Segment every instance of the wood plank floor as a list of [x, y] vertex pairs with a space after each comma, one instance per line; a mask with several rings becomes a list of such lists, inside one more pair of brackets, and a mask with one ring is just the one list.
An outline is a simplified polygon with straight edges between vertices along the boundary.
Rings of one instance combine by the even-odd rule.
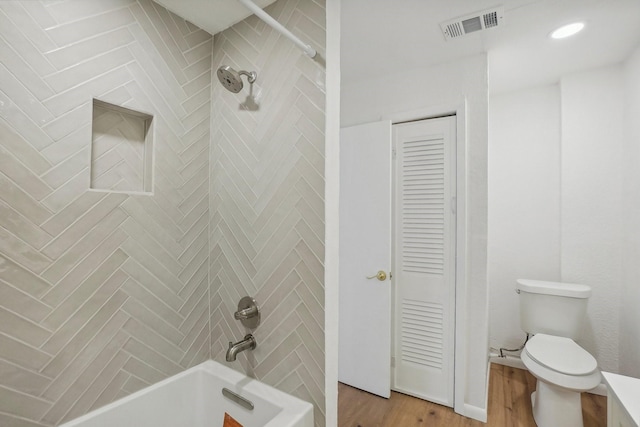
[[[389, 400], [362, 391], [343, 384], [339, 384], [338, 415], [338, 427], [479, 427], [483, 426], [498, 427], [536, 427], [531, 412], [530, 393], [535, 390], [535, 379], [528, 371], [492, 364], [490, 376], [488, 423], [486, 424], [458, 415], [449, 408], [394, 392]], [[606, 427], [606, 397], [583, 393], [582, 398], [584, 427]]]

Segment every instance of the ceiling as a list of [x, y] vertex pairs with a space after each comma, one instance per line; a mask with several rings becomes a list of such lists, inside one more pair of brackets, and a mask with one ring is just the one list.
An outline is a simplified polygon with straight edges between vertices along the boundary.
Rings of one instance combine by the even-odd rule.
[[[341, 76], [343, 84], [364, 79], [376, 78], [407, 69], [427, 67], [484, 52], [489, 54], [489, 88], [492, 93], [504, 92], [524, 87], [555, 83], [565, 74], [623, 61], [640, 43], [640, 0], [501, 0], [445, 0], [341, 0]], [[250, 12], [236, 0], [154, 0], [214, 35], [249, 16]], [[447, 41], [439, 28], [442, 22], [500, 5], [504, 6], [504, 21], [499, 27]], [[585, 22], [587, 27], [575, 37], [562, 40], [552, 40], [547, 35], [556, 27], [577, 20]], [[254, 0], [261, 8], [271, 4], [275, 0]]]
[[[241, 21], [252, 14], [248, 9], [239, 2], [235, 0], [153, 0], [178, 15], [210, 33], [215, 34]], [[252, 0], [255, 4], [263, 8], [274, 2], [276, 0]]]
[[[623, 61], [640, 43], [640, 0], [502, 0], [441, 0], [342, 0], [341, 43], [341, 77], [344, 85], [360, 79], [376, 78], [410, 68], [423, 68], [483, 52], [489, 53], [489, 86], [492, 93], [508, 91], [530, 86], [555, 83], [564, 74]], [[504, 5], [504, 24], [496, 28], [470, 34], [447, 42], [440, 29], [441, 22], [493, 7], [500, 4]], [[552, 41], [547, 35], [558, 26], [577, 20], [586, 22], [585, 30], [572, 38]]]

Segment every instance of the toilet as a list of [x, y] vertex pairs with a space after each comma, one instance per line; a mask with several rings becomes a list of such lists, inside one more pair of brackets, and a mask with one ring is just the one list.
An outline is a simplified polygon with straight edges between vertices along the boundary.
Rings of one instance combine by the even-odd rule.
[[536, 379], [536, 391], [531, 394], [534, 421], [538, 427], [583, 427], [582, 411], [580, 394], [597, 386], [601, 381], [601, 375], [594, 357], [575, 342], [578, 337], [585, 319], [588, 298], [591, 296], [591, 288], [586, 285], [519, 279], [516, 290], [519, 295], [521, 329], [533, 336], [526, 343], [521, 355], [522, 362]]

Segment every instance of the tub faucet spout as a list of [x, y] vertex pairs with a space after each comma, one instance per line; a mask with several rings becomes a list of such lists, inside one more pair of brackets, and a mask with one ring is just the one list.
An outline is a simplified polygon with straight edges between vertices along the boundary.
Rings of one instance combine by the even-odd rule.
[[257, 345], [256, 341], [252, 334], [247, 334], [242, 341], [235, 343], [229, 342], [229, 347], [226, 353], [226, 361], [231, 362], [236, 360], [237, 354], [243, 351], [255, 349]]

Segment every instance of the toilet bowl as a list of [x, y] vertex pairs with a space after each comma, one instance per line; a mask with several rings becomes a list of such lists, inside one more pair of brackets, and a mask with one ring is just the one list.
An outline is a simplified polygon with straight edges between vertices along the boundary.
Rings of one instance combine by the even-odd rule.
[[580, 398], [580, 393], [594, 388], [600, 383], [601, 377], [595, 358], [570, 338], [556, 336], [538, 333], [528, 341], [521, 355], [521, 359], [527, 368], [537, 379], [536, 391], [531, 395], [534, 420], [538, 427], [583, 427], [583, 422]]

